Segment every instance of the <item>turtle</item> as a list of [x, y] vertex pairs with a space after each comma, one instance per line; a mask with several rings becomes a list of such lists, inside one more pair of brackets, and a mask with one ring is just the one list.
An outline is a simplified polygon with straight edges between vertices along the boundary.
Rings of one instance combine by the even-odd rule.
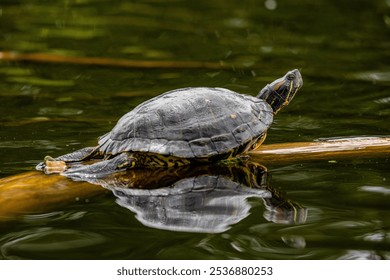
[[302, 76], [297, 68], [288, 72], [282, 77], [265, 86], [256, 96], [242, 94], [225, 88], [211, 87], [190, 87], [172, 90], [145, 101], [123, 116], [119, 120], [112, 130], [99, 138], [97, 146], [84, 148], [55, 158], [46, 156], [43, 162], [39, 163], [35, 168], [46, 173], [59, 173], [63, 175], [83, 178], [90, 177], [96, 177], [131, 168], [147, 168], [170, 167], [209, 162], [217, 162], [235, 159], [260, 146], [264, 140], [275, 115], [291, 101], [303, 84]]

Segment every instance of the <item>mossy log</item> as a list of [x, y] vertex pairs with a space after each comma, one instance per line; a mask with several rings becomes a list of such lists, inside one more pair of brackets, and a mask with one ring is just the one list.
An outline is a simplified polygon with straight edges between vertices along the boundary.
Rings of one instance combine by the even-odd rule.
[[[75, 182], [62, 176], [56, 175], [46, 175], [37, 171], [32, 171], [0, 179], [0, 220], [8, 220], [26, 214], [47, 212], [60, 206], [72, 203], [86, 203], [87, 200], [97, 195], [103, 195], [109, 191], [99, 186], [84, 182]], [[289, 143], [263, 145], [257, 150], [250, 153], [250, 160], [260, 163], [266, 166], [269, 164], [284, 164], [296, 162], [319, 160], [337, 160], [349, 158], [390, 158], [390, 137], [356, 137], [351, 138], [313, 142]]]

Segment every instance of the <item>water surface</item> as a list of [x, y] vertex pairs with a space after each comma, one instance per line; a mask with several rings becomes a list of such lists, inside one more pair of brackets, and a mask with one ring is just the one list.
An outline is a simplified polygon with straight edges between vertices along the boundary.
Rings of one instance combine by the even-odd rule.
[[[45, 53], [81, 57], [100, 57], [156, 61], [197, 61], [223, 63], [236, 66], [231, 69], [150, 69], [0, 61], [0, 178], [31, 170], [47, 154], [57, 156], [85, 146], [95, 146], [97, 137], [110, 130], [119, 117], [140, 103], [167, 90], [190, 86], [216, 86], [254, 95], [266, 84], [281, 76], [290, 69], [301, 69], [305, 85], [291, 104], [277, 115], [265, 143], [312, 141], [320, 138], [369, 135], [389, 135], [390, 97], [389, 91], [390, 79], [389, 54], [390, 2], [386, 0], [364, 1], [305, 1], [167, 1], [60, 1], [4, 1], [0, 4], [0, 50], [22, 53]], [[189, 232], [155, 228], [142, 224], [134, 212], [118, 204], [115, 195], [107, 192], [42, 213], [25, 213], [14, 220], [0, 225], [0, 258], [7, 259], [390, 259], [389, 157], [364, 159], [357, 158], [350, 160], [320, 161], [267, 166], [272, 176], [270, 184], [307, 209], [305, 223], [277, 223], [267, 216], [267, 205], [260, 196], [246, 197], [245, 203], [250, 206], [246, 216], [221, 232]]]

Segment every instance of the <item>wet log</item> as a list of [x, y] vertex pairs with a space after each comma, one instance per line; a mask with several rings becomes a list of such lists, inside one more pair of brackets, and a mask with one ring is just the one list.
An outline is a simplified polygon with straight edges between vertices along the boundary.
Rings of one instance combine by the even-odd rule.
[[346, 138], [330, 139], [322, 141], [308, 142], [284, 143], [263, 145], [257, 150], [250, 152], [251, 160], [261, 163], [265, 165], [270, 164], [286, 164], [296, 162], [319, 160], [327, 161], [331, 161], [354, 158], [390, 158], [390, 137], [352, 137], [350, 138]]
[[21, 215], [30, 214], [42, 213], [58, 208], [62, 205], [73, 203], [87, 203], [94, 195], [103, 194], [108, 191], [99, 186], [84, 182], [75, 182], [65, 177], [57, 175], [53, 176], [37, 171], [31, 171], [0, 179], [0, 220], [8, 220]]
[[[41, 172], [34, 171], [24, 173], [0, 179], [0, 220], [6, 220], [13, 219], [21, 215], [36, 213], [43, 213], [67, 204], [74, 203], [85, 203], [94, 196], [99, 195], [103, 195], [109, 192], [100, 186], [91, 184], [86, 182], [75, 182], [69, 179], [59, 175], [46, 175]], [[390, 158], [390, 137], [356, 137], [354, 138], [348, 138], [314, 142], [288, 143], [263, 145], [257, 150], [250, 153], [250, 160], [260, 163], [266, 166], [269, 164], [284, 164], [296, 162], [323, 160], [331, 161], [349, 158]]]

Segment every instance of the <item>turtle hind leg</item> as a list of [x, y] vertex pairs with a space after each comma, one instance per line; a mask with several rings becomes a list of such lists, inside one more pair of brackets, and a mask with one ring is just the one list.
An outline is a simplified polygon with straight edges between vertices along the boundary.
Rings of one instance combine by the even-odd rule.
[[98, 147], [87, 147], [55, 158], [48, 156], [45, 157], [43, 162], [39, 163], [36, 167], [37, 170], [43, 171], [47, 174], [60, 173], [67, 169], [69, 164], [77, 162], [81, 162], [96, 157], [98, 153]]
[[103, 178], [104, 177], [115, 172], [122, 171], [135, 166], [135, 160], [126, 153], [122, 153], [110, 159], [99, 161], [99, 162], [87, 165], [88, 164], [73, 165], [59, 174], [78, 181], [87, 181], [91, 179]]

